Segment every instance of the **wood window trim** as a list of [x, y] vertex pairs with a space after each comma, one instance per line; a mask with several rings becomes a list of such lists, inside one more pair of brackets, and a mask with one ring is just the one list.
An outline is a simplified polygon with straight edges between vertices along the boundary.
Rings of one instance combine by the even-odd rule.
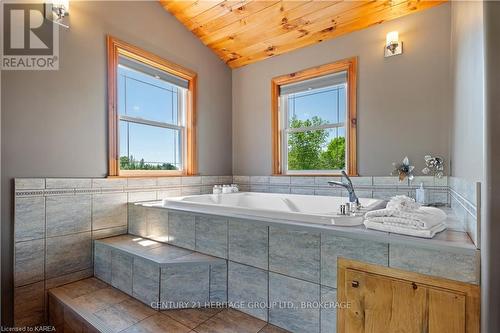
[[[348, 153], [347, 157], [348, 163], [346, 172], [350, 176], [357, 176], [357, 110], [356, 99], [357, 75], [357, 57], [350, 58], [319, 66], [284, 75], [273, 78], [271, 82], [271, 105], [272, 147], [272, 169], [273, 175], [283, 175], [283, 169], [281, 163], [282, 154], [281, 139], [281, 133], [279, 117], [279, 106], [278, 106], [280, 86], [305, 80], [325, 75], [343, 71], [347, 71], [348, 99], [348, 125], [346, 129], [347, 133], [347, 149]], [[319, 176], [323, 175], [334, 176], [333, 174], [308, 174], [305, 172], [295, 176], [305, 176], [310, 175]], [[296, 175], [286, 175], [290, 177]]]
[[[109, 163], [108, 172], [110, 177], [143, 177], [176, 176], [183, 175], [187, 176], [197, 174], [197, 153], [196, 128], [197, 124], [196, 109], [197, 83], [197, 74], [190, 70], [168, 61], [156, 55], [108, 35], [107, 40], [108, 103], [109, 155]], [[117, 68], [119, 55], [123, 55], [182, 78], [188, 81], [188, 86], [186, 112], [186, 146], [184, 159], [185, 163], [184, 167], [182, 171], [168, 170], [120, 170], [119, 159], [118, 115], [117, 106]]]

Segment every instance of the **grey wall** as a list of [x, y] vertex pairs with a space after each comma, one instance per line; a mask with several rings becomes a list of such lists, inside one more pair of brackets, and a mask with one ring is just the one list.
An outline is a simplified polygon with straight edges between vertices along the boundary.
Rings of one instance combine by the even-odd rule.
[[484, 52], [483, 5], [481, 1], [458, 1], [451, 4], [451, 48], [452, 84], [453, 89], [452, 96], [453, 102], [451, 142], [452, 174], [457, 177], [465, 178], [471, 181], [481, 181], [483, 177], [483, 162], [483, 143], [484, 95]]
[[[392, 163], [408, 155], [419, 171], [423, 166], [423, 156], [428, 153], [439, 154], [449, 160], [450, 76], [449, 56], [450, 50], [450, 5], [446, 4], [425, 11], [296, 51], [237, 69], [233, 71], [233, 174], [266, 175], [271, 173], [270, 81], [276, 76], [358, 55], [359, 66], [358, 79], [358, 118], [359, 124], [358, 162], [360, 175], [388, 175], [392, 170]], [[404, 44], [404, 55], [384, 59], [383, 52], [386, 33], [397, 29]]]
[[109, 34], [198, 72], [199, 86], [198, 102], [199, 168], [200, 174], [231, 174], [231, 70], [155, 1], [121, 2], [71, 2], [71, 29], [60, 31], [60, 71], [6, 71], [2, 73], [1, 83], [2, 105], [2, 200], [2, 276], [3, 322], [10, 318], [12, 263], [12, 195], [11, 178], [16, 177], [91, 177], [105, 176], [107, 172], [107, 152], [106, 61], [105, 36]]
[[500, 133], [498, 129], [500, 125], [500, 45], [499, 41], [500, 31], [500, 2], [486, 1], [484, 6], [485, 54], [485, 113], [484, 122], [485, 136], [484, 175], [482, 208], [483, 212], [481, 240], [482, 247], [481, 254], [481, 266], [482, 302], [481, 307], [482, 333], [500, 332], [500, 286], [498, 282], [500, 278], [500, 244], [498, 240], [500, 236], [500, 179], [499, 169], [500, 165]]

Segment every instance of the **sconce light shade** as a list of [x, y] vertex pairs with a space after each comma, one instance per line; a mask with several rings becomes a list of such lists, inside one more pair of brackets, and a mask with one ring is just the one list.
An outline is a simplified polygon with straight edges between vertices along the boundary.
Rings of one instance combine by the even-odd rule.
[[69, 28], [68, 15], [69, 17], [69, 0], [52, 0], [52, 3], [45, 3], [45, 15], [47, 19], [66, 28]]
[[399, 35], [398, 31], [394, 31], [387, 33], [386, 37], [385, 52], [385, 57], [388, 57], [396, 55], [402, 54], [403, 50], [402, 48], [403, 44], [399, 39]]

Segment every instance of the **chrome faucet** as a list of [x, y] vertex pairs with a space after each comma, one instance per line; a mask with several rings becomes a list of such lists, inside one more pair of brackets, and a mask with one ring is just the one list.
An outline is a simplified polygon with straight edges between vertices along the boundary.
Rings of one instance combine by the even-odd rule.
[[348, 191], [349, 195], [349, 202], [352, 203], [356, 203], [356, 207], [360, 207], [360, 203], [358, 198], [356, 194], [355, 193], [353, 185], [349, 177], [343, 169], [341, 172], [343, 177], [341, 182], [335, 181], [328, 181], [328, 184], [332, 186], [336, 185], [337, 186], [341, 186], [343, 187]]

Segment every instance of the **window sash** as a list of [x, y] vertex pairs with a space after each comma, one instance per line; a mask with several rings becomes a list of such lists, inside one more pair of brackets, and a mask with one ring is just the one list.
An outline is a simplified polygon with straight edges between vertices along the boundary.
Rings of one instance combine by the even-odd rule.
[[[279, 119], [279, 126], [281, 134], [281, 152], [282, 170], [283, 174], [295, 175], [306, 174], [339, 174], [342, 170], [329, 169], [315, 170], [289, 170], [288, 165], [288, 134], [325, 129], [332, 129], [344, 127], [347, 134], [346, 122], [332, 123], [315, 126], [296, 128], [289, 127], [289, 114], [288, 110], [289, 106], [289, 99], [288, 101], [289, 94], [279, 95], [278, 102], [278, 108], [280, 116]], [[348, 117], [349, 103], [348, 96], [349, 96], [347, 82], [338, 84], [337, 86], [344, 85], [346, 90], [345, 97], [345, 103], [346, 109], [345, 116], [347, 121]], [[348, 169], [348, 152], [347, 150], [349, 146], [347, 142], [345, 154], [346, 156], [345, 164], [346, 162], [345, 169]], [[346, 142], [350, 139], [346, 136]]]

